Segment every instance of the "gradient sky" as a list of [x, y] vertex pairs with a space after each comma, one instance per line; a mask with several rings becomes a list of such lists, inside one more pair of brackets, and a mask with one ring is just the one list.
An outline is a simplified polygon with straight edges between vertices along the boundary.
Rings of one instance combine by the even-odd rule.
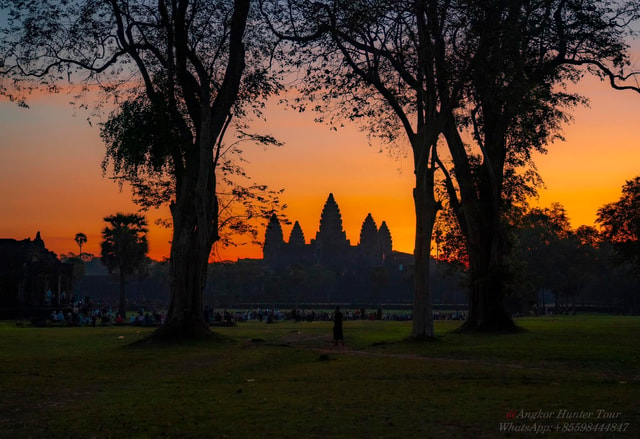
[[[97, 124], [89, 125], [86, 114], [70, 108], [67, 95], [33, 97], [29, 102], [31, 109], [24, 109], [0, 100], [0, 238], [32, 239], [39, 230], [48, 248], [59, 254], [79, 251], [73, 238], [78, 231], [89, 236], [84, 250], [98, 255], [102, 217], [118, 212], [133, 212], [137, 210], [126, 187], [121, 193], [116, 182], [102, 176], [100, 165], [104, 152]], [[390, 228], [395, 251], [413, 252], [414, 214], [412, 202], [413, 170], [408, 151], [387, 151], [368, 144], [366, 135], [353, 125], [334, 132], [325, 125], [314, 123], [312, 113], [299, 113], [273, 105], [267, 109], [268, 121], [253, 123], [254, 131], [271, 134], [286, 144], [278, 148], [244, 144], [245, 157], [251, 162], [245, 167], [256, 183], [264, 183], [274, 189], [285, 188], [282, 200], [289, 206], [286, 213], [290, 221], [300, 221], [307, 242], [315, 237], [323, 204], [332, 191], [341, 209], [345, 231], [352, 244], [357, 244], [361, 225], [367, 214], [371, 213], [378, 226], [384, 219]], [[604, 83], [591, 79], [581, 83], [580, 91], [591, 100], [591, 107], [574, 110], [575, 122], [564, 129], [566, 141], [550, 145], [548, 155], [536, 157], [538, 168], [546, 184], [538, 203], [545, 207], [556, 200], [565, 206], [573, 226], [593, 225], [597, 209], [604, 204], [619, 199], [623, 182], [640, 174], [640, 94], [614, 91]], [[152, 225], [149, 236], [151, 257], [158, 260], [169, 255], [170, 231]], [[244, 245], [219, 251], [223, 259], [235, 260], [239, 257], [261, 257], [261, 248]], [[169, 216], [168, 209], [148, 213], [150, 224], [156, 218]], [[291, 224], [283, 227], [286, 240], [290, 232]]]

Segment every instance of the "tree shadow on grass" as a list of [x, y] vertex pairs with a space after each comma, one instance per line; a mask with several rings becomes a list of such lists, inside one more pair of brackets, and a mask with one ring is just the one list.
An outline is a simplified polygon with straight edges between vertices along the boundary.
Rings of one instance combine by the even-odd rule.
[[130, 348], [140, 348], [158, 346], [193, 345], [198, 344], [217, 344], [234, 343], [237, 341], [232, 338], [212, 331], [193, 333], [167, 332], [157, 330], [152, 333], [138, 340], [136, 340], [126, 346]]

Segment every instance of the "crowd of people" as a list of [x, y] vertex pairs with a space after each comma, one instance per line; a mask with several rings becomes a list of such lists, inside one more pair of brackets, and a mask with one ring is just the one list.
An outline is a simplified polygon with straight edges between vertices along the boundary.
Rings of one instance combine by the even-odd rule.
[[[140, 326], [158, 326], [163, 324], [166, 317], [164, 313], [149, 311], [141, 308], [137, 311], [126, 316], [121, 316], [110, 306], [97, 305], [87, 297], [83, 299], [76, 299], [66, 308], [54, 309], [48, 318], [52, 324], [70, 326], [122, 325], [126, 324]], [[211, 326], [229, 326], [248, 321], [258, 321], [268, 323], [274, 323], [286, 320], [300, 322], [331, 321], [335, 320], [335, 311], [293, 308], [288, 313], [276, 308], [259, 308], [247, 310], [216, 310], [208, 305], [203, 310], [204, 320]], [[369, 311], [363, 308], [347, 309], [341, 312], [343, 320], [380, 320], [407, 321], [412, 319], [411, 311], [401, 312], [384, 312], [380, 309]], [[467, 315], [463, 312], [458, 311], [448, 312], [434, 311], [433, 316], [434, 320], [464, 320]]]
[[466, 313], [462, 311], [445, 312], [435, 311], [433, 314], [433, 319], [436, 320], [466, 320]]
[[[216, 311], [207, 305], [204, 309], [204, 320], [212, 326], [223, 325], [228, 325], [250, 321], [263, 321], [267, 323], [273, 323], [288, 320], [299, 322], [330, 321], [334, 320], [335, 311], [310, 309], [310, 310], [295, 308], [288, 312], [285, 312], [278, 309], [261, 308], [257, 308], [253, 310], [239, 311]], [[342, 312], [342, 316], [343, 320], [379, 320], [408, 321], [412, 319], [412, 314], [410, 311], [402, 312], [384, 312], [380, 309], [369, 311], [363, 308], [358, 308], [353, 310], [347, 309]], [[434, 319], [460, 319], [465, 315], [460, 312], [444, 313], [434, 312]]]
[[136, 312], [127, 316], [123, 316], [116, 312], [109, 306], [101, 306], [92, 302], [90, 298], [86, 297], [83, 299], [77, 299], [72, 302], [68, 308], [64, 308], [54, 309], [48, 318], [53, 325], [68, 326], [77, 326], [120, 325], [127, 324], [139, 326], [158, 326], [164, 323], [165, 315], [157, 312], [149, 312], [141, 308]]

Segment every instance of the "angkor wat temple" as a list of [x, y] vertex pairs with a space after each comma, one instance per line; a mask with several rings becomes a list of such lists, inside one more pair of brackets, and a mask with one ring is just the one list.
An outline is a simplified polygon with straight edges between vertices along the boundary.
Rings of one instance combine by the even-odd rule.
[[364, 220], [360, 233], [360, 241], [358, 245], [352, 246], [343, 229], [342, 219], [339, 207], [332, 193], [330, 193], [321, 214], [319, 228], [315, 238], [307, 245], [301, 225], [296, 220], [286, 243], [284, 240], [282, 228], [278, 217], [273, 214], [266, 229], [263, 251], [264, 261], [271, 266], [281, 266], [293, 263], [306, 264], [320, 264], [326, 267], [337, 269], [346, 265], [357, 264], [371, 267], [384, 265], [386, 259], [392, 257], [392, 238], [388, 227], [383, 220], [379, 229], [370, 213]]
[[[362, 224], [358, 245], [352, 245], [343, 229], [342, 217], [334, 195], [330, 193], [321, 214], [319, 228], [314, 238], [307, 243], [302, 228], [296, 220], [287, 241], [284, 240], [283, 231], [278, 217], [273, 214], [266, 229], [263, 251], [264, 263], [273, 273], [279, 273], [285, 277], [295, 276], [295, 272], [299, 273], [301, 291], [295, 293], [301, 300], [307, 302], [319, 301], [388, 302], [407, 300], [411, 297], [411, 273], [412, 255], [393, 251], [391, 233], [384, 220], [378, 228], [371, 214], [367, 215]], [[311, 276], [316, 282], [309, 282]]]

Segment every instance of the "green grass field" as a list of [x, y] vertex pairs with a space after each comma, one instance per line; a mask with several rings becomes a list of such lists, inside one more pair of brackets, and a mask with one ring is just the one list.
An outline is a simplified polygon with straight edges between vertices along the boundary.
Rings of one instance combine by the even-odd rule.
[[[16, 327], [15, 322], [0, 322], [0, 438], [408, 438], [640, 437], [640, 318], [596, 315], [520, 319], [517, 323], [527, 331], [508, 335], [459, 335], [450, 333], [460, 322], [436, 321], [437, 340], [426, 342], [407, 341], [411, 322], [361, 321], [344, 323], [346, 347], [331, 344], [331, 322], [265, 324], [252, 322], [229, 328], [217, 328], [210, 340], [174, 345], [128, 346], [150, 333], [151, 329], [131, 327], [46, 328]], [[525, 429], [545, 430], [544, 434], [519, 431]]]

